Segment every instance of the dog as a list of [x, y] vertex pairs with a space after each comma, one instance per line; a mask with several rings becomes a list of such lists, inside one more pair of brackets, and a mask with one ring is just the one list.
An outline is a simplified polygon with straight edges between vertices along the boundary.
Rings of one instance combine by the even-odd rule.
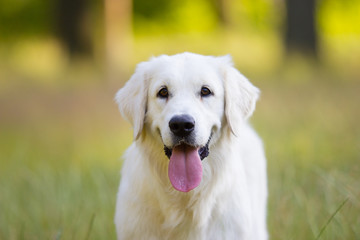
[[115, 222], [118, 239], [192, 239], [196, 240], [209, 239], [217, 239], [264, 240], [268, 238], [266, 223], [267, 182], [266, 161], [262, 141], [248, 123], [247, 119], [252, 115], [260, 92], [234, 67], [230, 56], [213, 57], [190, 53], [183, 53], [171, 56], [162, 55], [138, 64], [135, 72], [125, 86], [118, 91], [115, 98], [122, 116], [132, 124], [135, 142], [125, 151], [120, 184], [117, 197]]

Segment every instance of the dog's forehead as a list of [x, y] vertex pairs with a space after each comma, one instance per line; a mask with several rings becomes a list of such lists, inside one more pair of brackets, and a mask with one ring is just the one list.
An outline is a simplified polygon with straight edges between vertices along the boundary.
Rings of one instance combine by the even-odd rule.
[[154, 61], [153, 65], [151, 68], [152, 71], [151, 76], [151, 85], [155, 87], [166, 86], [176, 87], [206, 85], [220, 85], [220, 75], [218, 66], [208, 59], [204, 58], [170, 58], [172, 57], [162, 61]]

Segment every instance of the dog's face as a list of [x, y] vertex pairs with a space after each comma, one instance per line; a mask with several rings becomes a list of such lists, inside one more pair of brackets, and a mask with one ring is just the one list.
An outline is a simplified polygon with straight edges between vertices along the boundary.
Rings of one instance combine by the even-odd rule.
[[153, 75], [149, 85], [146, 121], [150, 129], [153, 134], [158, 134], [164, 146], [170, 150], [176, 146], [182, 144], [186, 144], [198, 148], [204, 147], [209, 142], [211, 135], [219, 131], [221, 127], [224, 114], [224, 89], [220, 74], [213, 68], [208, 67], [209, 63], [202, 61], [179, 62], [179, 59], [170, 59], [165, 67], [161, 63], [156, 67], [157, 69]]
[[169, 159], [168, 176], [174, 188], [180, 191], [187, 192], [199, 185], [202, 175], [202, 165], [201, 161], [209, 155], [209, 146], [219, 138], [225, 125], [235, 134], [241, 134], [234, 123], [246, 119], [253, 111], [258, 94], [258, 90], [253, 86], [236, 70], [231, 65], [230, 57], [222, 57], [218, 58], [187, 53], [172, 56], [161, 56], [144, 63], [139, 64], [135, 73], [126, 85], [118, 93], [116, 97], [121, 113], [133, 124], [135, 140], [140, 138], [143, 132], [150, 134], [161, 143], [164, 149], [164, 153]]

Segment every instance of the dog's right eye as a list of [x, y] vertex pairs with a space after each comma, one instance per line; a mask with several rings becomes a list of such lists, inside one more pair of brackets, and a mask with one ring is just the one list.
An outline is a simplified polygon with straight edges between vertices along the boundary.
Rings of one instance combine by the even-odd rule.
[[168, 98], [169, 95], [168, 90], [166, 87], [162, 87], [159, 91], [157, 95], [157, 97], [162, 98]]

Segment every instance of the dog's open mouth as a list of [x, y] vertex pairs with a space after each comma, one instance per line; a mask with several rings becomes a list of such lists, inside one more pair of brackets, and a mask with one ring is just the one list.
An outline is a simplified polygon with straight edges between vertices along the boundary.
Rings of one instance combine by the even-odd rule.
[[201, 161], [209, 155], [209, 144], [211, 136], [205, 146], [201, 147], [196, 147], [188, 144], [184, 142], [182, 142], [171, 149], [165, 146], [164, 147], [165, 154], [167, 155], [170, 160], [168, 170], [168, 175], [171, 183], [176, 190], [183, 192], [188, 192], [192, 190], [197, 187], [200, 183], [202, 178], [202, 165]]

